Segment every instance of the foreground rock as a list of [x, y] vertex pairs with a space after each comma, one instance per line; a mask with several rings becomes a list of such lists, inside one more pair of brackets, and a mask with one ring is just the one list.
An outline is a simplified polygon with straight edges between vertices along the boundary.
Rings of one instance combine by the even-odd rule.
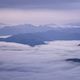
[[80, 63], [80, 59], [78, 58], [68, 58], [70, 59], [66, 59], [66, 61], [75, 62]]
[[80, 46], [80, 44], [77, 45]]

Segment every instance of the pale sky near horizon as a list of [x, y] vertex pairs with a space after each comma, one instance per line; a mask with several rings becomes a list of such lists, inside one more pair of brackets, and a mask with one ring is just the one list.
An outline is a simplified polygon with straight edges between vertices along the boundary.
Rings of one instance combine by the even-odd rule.
[[33, 24], [51, 24], [49, 23], [54, 24], [60, 24], [75, 23], [80, 23], [80, 0], [0, 0], [0, 23], [16, 24], [24, 23]]

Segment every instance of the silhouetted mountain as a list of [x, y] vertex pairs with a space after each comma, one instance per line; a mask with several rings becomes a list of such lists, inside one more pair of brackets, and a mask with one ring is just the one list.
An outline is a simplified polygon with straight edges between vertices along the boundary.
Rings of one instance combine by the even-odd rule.
[[45, 43], [42, 36], [38, 34], [33, 34], [35, 33], [31, 34], [26, 33], [28, 34], [23, 34], [15, 35], [11, 37], [5, 39], [1, 39], [1, 40], [9, 42], [14, 42], [18, 43], [25, 44], [32, 46], [38, 45], [45, 44]]
[[[72, 31], [75, 32], [73, 31], [80, 32], [79, 26], [66, 25], [62, 25], [50, 24], [44, 25], [36, 26], [29, 24], [25, 24], [23, 25], [13, 25], [15, 26], [8, 25], [10, 26], [6, 25], [8, 26], [4, 25], [4, 27], [1, 27], [0, 25], [0, 35], [14, 35], [18, 34], [31, 33], [41, 32], [45, 32], [50, 30], [54, 30], [52, 31], [56, 30], [56, 31], [61, 29], [61, 30], [66, 28], [66, 30]], [[70, 29], [71, 30], [69, 30], [69, 29]], [[78, 31], [78, 29], [79, 29], [79, 30]]]
[[26, 33], [31, 33], [40, 32], [44, 32], [52, 29], [52, 28], [45, 26], [47, 27], [43, 26], [36, 26], [29, 24], [23, 24], [25, 25], [21, 25], [9, 26], [5, 26], [2, 28], [0, 28], [0, 35], [12, 35]]
[[76, 26], [80, 26], [80, 22], [75, 22], [77, 23], [68, 23], [68, 25]]
[[27, 44], [31, 46], [39, 45], [44, 44], [45, 44], [45, 41], [49, 41], [58, 40], [80, 40], [80, 28], [57, 28], [59, 29], [48, 30], [50, 31], [43, 32], [29, 33], [15, 35], [7, 38], [5, 39], [0, 39], [0, 41], [14, 42], [18, 43]]
[[80, 28], [62, 28], [60, 29], [54, 30], [50, 30], [45, 33], [44, 33], [46, 37], [50, 40], [80, 40]]

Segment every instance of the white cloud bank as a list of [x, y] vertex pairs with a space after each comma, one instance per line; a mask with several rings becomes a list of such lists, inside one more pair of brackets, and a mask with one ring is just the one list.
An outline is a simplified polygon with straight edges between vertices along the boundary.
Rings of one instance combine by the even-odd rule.
[[80, 80], [80, 64], [79, 64], [72, 62], [73, 63], [69, 62], [66, 62], [65, 59], [70, 58], [80, 58], [80, 47], [78, 46], [77, 46], [80, 42], [80, 41], [52, 41], [54, 42], [50, 42], [48, 45], [44, 45], [33, 47], [33, 48], [31, 47], [18, 44], [2, 42], [0, 42], [0, 79], [2, 80], [6, 79], [7, 80], [35, 80], [33, 79], [38, 80]]

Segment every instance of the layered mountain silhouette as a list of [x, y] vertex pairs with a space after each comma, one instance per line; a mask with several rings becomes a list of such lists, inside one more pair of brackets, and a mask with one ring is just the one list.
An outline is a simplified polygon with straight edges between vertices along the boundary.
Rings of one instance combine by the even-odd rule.
[[[53, 29], [51, 27], [45, 26], [37, 26], [29, 24], [25, 24], [23, 25], [19, 25], [9, 26], [11, 25], [7, 26], [5, 26], [1, 28], [0, 29], [0, 35], [13, 35], [27, 33], [32, 33], [39, 32], [43, 32]], [[0, 26], [1, 27], [1, 24]]]
[[[56, 25], [56, 24], [46, 24], [46, 25], [39, 25], [39, 26], [36, 26], [31, 24], [23, 24], [23, 25], [2, 25], [2, 24], [0, 24], [0, 35], [16, 35], [16, 34], [24, 34], [24, 33], [36, 33], [36, 32], [45, 32], [50, 30], [56, 30], [57, 31], [59, 29], [60, 30], [60, 29], [65, 29], [65, 28], [68, 29], [69, 31], [74, 31], [74, 30], [78, 32], [80, 32], [80, 29], [79, 28], [80, 26], [75, 27], [75, 25]], [[70, 28], [68, 29], [68, 28]], [[70, 30], [69, 29], [70, 29]], [[79, 30], [78, 29], [79, 29]]]
[[26, 44], [32, 46], [38, 45], [45, 44], [45, 43], [42, 36], [41, 35], [37, 33], [38, 34], [30, 34], [26, 33], [28, 34], [21, 34], [15, 35], [11, 37], [5, 38], [4, 39], [2, 38], [1, 37], [0, 41], [13, 42], [24, 44]]
[[46, 41], [62, 40], [80, 40], [80, 28], [79, 27], [77, 28], [54, 28], [49, 30], [45, 30], [44, 28], [44, 31], [40, 31], [36, 32], [28, 33], [17, 34], [10, 37], [4, 39], [2, 38], [1, 37], [0, 41], [13, 42], [24, 44], [26, 44], [32, 46], [38, 45], [45, 44]]

